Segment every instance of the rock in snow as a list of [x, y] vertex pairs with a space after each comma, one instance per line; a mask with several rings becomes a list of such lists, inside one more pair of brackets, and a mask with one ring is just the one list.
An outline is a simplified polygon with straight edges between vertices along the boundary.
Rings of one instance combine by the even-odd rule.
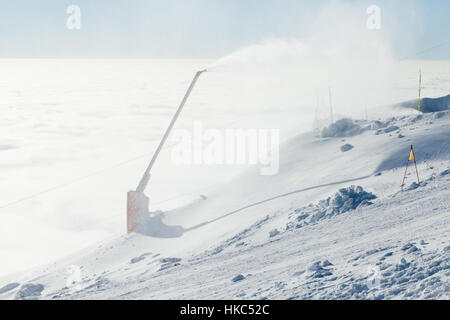
[[281, 232], [277, 229], [275, 229], [271, 231], [270, 230], [269, 237], [274, 237], [280, 233]]
[[[332, 269], [326, 269], [325, 266], [325, 264], [320, 261], [318, 261], [314, 263], [307, 269], [312, 273], [310, 276], [312, 278], [321, 278], [330, 276], [333, 274], [331, 270]], [[327, 264], [326, 266], [328, 266], [332, 264]]]
[[348, 137], [356, 135], [361, 133], [362, 129], [359, 125], [355, 123], [350, 119], [344, 118], [346, 119], [343, 119], [339, 120], [327, 127], [322, 130], [321, 135], [323, 138], [330, 137]]
[[307, 224], [315, 223], [321, 220], [325, 219], [357, 209], [359, 207], [367, 206], [374, 204], [370, 201], [376, 199], [375, 195], [369, 192], [367, 192], [360, 186], [349, 186], [351, 187], [341, 189], [331, 197], [320, 201], [315, 205], [297, 209], [297, 215], [291, 216], [286, 228], [288, 230], [294, 228], [300, 228]]
[[350, 144], [346, 144], [342, 146], [341, 145], [340, 149], [342, 152], [346, 152], [351, 150], [355, 147]]
[[44, 290], [44, 286], [41, 284], [33, 284], [29, 283], [22, 285], [22, 286], [16, 294], [15, 299], [18, 300], [31, 300], [36, 299], [40, 296], [42, 291]]
[[243, 280], [246, 278], [241, 274], [240, 274], [236, 276], [232, 279], [232, 282], [238, 282]]
[[386, 133], [391, 133], [391, 132], [399, 130], [399, 127], [397, 126], [391, 126], [387, 128], [383, 131]]

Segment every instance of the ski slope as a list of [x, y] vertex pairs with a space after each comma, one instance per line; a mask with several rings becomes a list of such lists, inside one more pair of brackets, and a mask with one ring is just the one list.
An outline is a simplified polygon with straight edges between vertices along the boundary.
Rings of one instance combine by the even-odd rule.
[[[398, 111], [398, 115], [385, 119], [352, 121], [355, 131], [329, 127], [327, 138], [312, 132], [298, 135], [281, 146], [279, 175], [260, 177], [258, 169], [252, 169], [230, 183], [186, 206], [172, 211], [156, 213], [147, 232], [127, 235], [100, 244], [44, 267], [0, 279], [0, 299], [450, 299], [450, 111], [421, 114]], [[400, 187], [411, 143], [415, 151], [421, 183], [417, 185], [414, 168], [410, 166], [404, 191]]]

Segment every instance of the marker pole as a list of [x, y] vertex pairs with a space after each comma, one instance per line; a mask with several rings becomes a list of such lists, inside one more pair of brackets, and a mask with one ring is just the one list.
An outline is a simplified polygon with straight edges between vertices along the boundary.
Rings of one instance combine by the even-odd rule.
[[422, 77], [421, 68], [419, 71], [419, 92], [418, 107], [418, 111], [420, 115], [421, 109], [420, 111], [421, 107], [421, 89]]
[[408, 160], [407, 162], [405, 171], [403, 181], [401, 186], [402, 192], [403, 190], [403, 186], [404, 188], [406, 176], [409, 163], [409, 158], [408, 156]]
[[417, 167], [415, 155], [413, 149], [411, 149], [412, 152], [414, 156], [414, 161], [416, 172], [418, 183], [419, 184], [420, 184], [420, 180], [418, 172], [418, 168]]

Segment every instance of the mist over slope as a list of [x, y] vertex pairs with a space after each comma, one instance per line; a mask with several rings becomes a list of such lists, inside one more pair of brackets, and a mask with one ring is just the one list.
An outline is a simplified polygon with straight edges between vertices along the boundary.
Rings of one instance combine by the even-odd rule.
[[[171, 211], [159, 213], [158, 224], [167, 228], [178, 228], [182, 231], [167, 238], [136, 233], [106, 242], [61, 261], [19, 276], [3, 279], [0, 285], [0, 299], [239, 299], [396, 299], [401, 298], [430, 299], [449, 299], [448, 272], [450, 253], [450, 209], [450, 116], [449, 111], [419, 115], [401, 116], [380, 120], [356, 121], [362, 131], [349, 137], [322, 137], [317, 133], [300, 134], [283, 145], [279, 176], [259, 176], [255, 170], [251, 170], [219, 190], [188, 206]], [[414, 145], [421, 181], [417, 184], [414, 170], [410, 168], [404, 191], [399, 191], [410, 144]], [[74, 276], [73, 270], [79, 270], [79, 280], [73, 284], [66, 282]], [[351, 149], [342, 150], [342, 145], [352, 145]]]

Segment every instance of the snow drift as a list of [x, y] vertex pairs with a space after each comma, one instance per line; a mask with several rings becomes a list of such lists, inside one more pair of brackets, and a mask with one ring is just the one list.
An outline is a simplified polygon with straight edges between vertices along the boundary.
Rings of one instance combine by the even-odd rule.
[[[430, 113], [450, 110], [450, 93], [449, 95], [436, 98], [421, 98], [421, 112], [426, 113]], [[411, 100], [405, 102], [399, 103], [397, 106], [399, 107], [413, 109], [418, 109], [418, 100]]]

